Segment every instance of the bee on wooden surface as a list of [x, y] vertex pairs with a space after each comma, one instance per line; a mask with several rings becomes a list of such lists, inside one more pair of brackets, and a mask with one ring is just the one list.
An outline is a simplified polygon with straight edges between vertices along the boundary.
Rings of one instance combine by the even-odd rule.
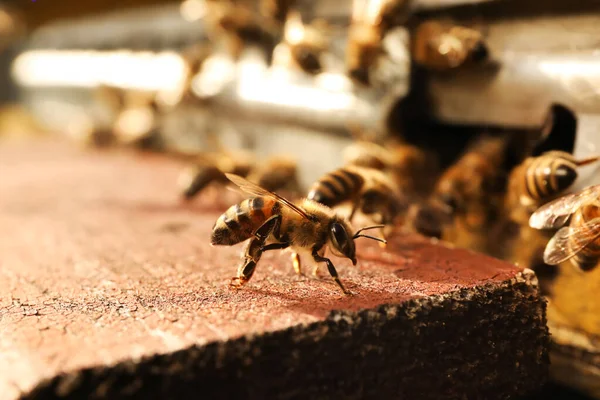
[[227, 178], [245, 192], [256, 197], [249, 198], [229, 208], [215, 223], [211, 236], [211, 245], [233, 245], [249, 239], [237, 276], [231, 279], [231, 287], [240, 287], [250, 280], [262, 255], [265, 251], [290, 248], [294, 251], [293, 264], [297, 273], [301, 272], [301, 256], [307, 256], [316, 263], [325, 263], [330, 274], [345, 294], [349, 294], [342, 283], [332, 262], [323, 255], [328, 247], [335, 255], [350, 259], [355, 266], [357, 262], [354, 239], [364, 237], [383, 242], [384, 240], [362, 234], [364, 230], [381, 227], [375, 226], [363, 228], [354, 233], [348, 220], [335, 214], [333, 210], [328, 207], [308, 199], [303, 199], [299, 204], [294, 204], [282, 197], [236, 175], [226, 174]]
[[456, 25], [450, 22], [442, 21], [427, 21], [418, 26], [413, 36], [412, 48], [413, 60], [418, 64], [426, 68], [439, 71], [448, 70], [460, 67], [469, 63], [482, 61], [488, 57], [488, 50], [481, 32], [474, 29]]
[[[559, 229], [548, 243], [544, 252], [544, 263], [551, 265], [556, 265], [568, 260], [574, 265], [585, 271], [593, 269], [600, 259], [600, 185], [595, 185], [578, 192], [564, 196], [542, 206], [531, 215], [529, 225], [536, 229]], [[569, 226], [563, 226], [570, 220]]]
[[384, 146], [368, 141], [357, 141], [350, 145], [344, 150], [343, 157], [346, 165], [371, 168], [383, 171], [390, 175], [401, 192], [413, 195], [423, 195], [431, 190], [437, 171], [437, 163], [432, 154], [416, 146], [405, 143], [388, 143]]
[[300, 185], [298, 181], [298, 168], [297, 161], [293, 158], [282, 155], [280, 156], [273, 156], [269, 158], [264, 162], [259, 162], [255, 164], [246, 177], [251, 182], [253, 182], [269, 191], [275, 191], [284, 190], [294, 195], [300, 191]]
[[225, 175], [226, 173], [242, 176], [268, 190], [272, 191], [285, 189], [292, 193], [296, 193], [300, 190], [297, 178], [297, 165], [294, 159], [283, 156], [276, 156], [268, 158], [265, 162], [258, 162], [252, 153], [241, 151], [227, 153], [203, 155], [193, 166], [185, 170], [180, 177], [180, 185], [184, 199], [189, 200], [193, 198], [212, 184], [218, 184], [223, 185], [229, 182]]
[[397, 25], [406, 17], [410, 1], [404, 0], [354, 0], [353, 4], [351, 24], [348, 33], [348, 41], [346, 55], [346, 65], [349, 75], [358, 82], [368, 85], [370, 81], [370, 70], [377, 62], [380, 56], [385, 53], [382, 42], [385, 35], [392, 27]]
[[204, 154], [191, 166], [185, 169], [180, 176], [179, 181], [179, 185], [182, 190], [183, 199], [190, 200], [196, 196], [212, 184], [225, 184], [229, 182], [225, 174], [230, 173], [246, 177], [255, 165], [255, 158], [251, 153], [242, 151], [236, 151], [225, 154]]
[[347, 166], [328, 173], [315, 182], [309, 191], [308, 199], [325, 205], [329, 207], [336, 207], [344, 203], [350, 202], [352, 207], [348, 218], [351, 222], [355, 215], [356, 211], [360, 211], [363, 215], [370, 217], [383, 225], [391, 225], [398, 216], [408, 208], [407, 201], [397, 188], [392, 180], [383, 172], [370, 168]]
[[[514, 220], [525, 222], [536, 208], [551, 200], [571, 186], [578, 177], [577, 168], [600, 160], [600, 157], [594, 157], [578, 160], [571, 154], [561, 151], [549, 151], [537, 157], [530, 157], [514, 168], [509, 177], [507, 197], [507, 209], [512, 211]], [[525, 217], [518, 217], [518, 212], [524, 213]]]

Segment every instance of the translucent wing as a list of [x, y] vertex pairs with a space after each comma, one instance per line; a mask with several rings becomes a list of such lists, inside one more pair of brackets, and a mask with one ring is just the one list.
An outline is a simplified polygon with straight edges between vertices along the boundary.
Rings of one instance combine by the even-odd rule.
[[567, 195], [548, 203], [542, 206], [531, 215], [529, 222], [530, 227], [537, 229], [552, 229], [560, 227], [567, 221], [571, 214], [575, 211], [582, 205], [595, 197], [600, 195], [600, 184], [586, 189], [581, 192]]
[[287, 207], [295, 212], [304, 218], [310, 220], [310, 218], [306, 212], [289, 201], [284, 198], [257, 185], [237, 175], [227, 173], [225, 174], [227, 178], [245, 192], [252, 195], [269, 197], [277, 201], [281, 204]]
[[551, 265], [557, 265], [569, 259], [574, 256], [585, 247], [596, 239], [600, 237], [600, 218], [595, 218], [582, 225], [575, 227], [564, 227], [559, 230], [548, 243], [544, 252], [544, 263]]

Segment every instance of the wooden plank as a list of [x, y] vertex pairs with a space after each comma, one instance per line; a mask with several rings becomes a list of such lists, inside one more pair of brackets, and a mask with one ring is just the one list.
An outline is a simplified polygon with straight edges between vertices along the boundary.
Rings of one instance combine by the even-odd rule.
[[284, 398], [316, 396], [358, 398], [453, 398], [458, 397], [503, 398], [537, 389], [547, 377], [548, 343], [544, 301], [540, 298], [534, 274], [503, 262], [464, 250], [453, 249], [415, 236], [394, 236], [386, 250], [365, 241], [359, 243], [357, 267], [335, 258], [340, 276], [355, 296], [344, 296], [323, 270], [319, 278], [296, 276], [286, 253], [265, 254], [251, 282], [241, 291], [230, 290], [226, 284], [236, 271], [240, 247], [210, 247], [208, 238], [218, 213], [235, 201], [235, 192], [215, 192], [186, 207], [178, 202], [176, 179], [181, 166], [160, 156], [83, 150], [61, 143], [38, 141], [0, 145], [0, 322], [0, 392], [11, 398], [120, 398], [135, 395], [145, 398]]

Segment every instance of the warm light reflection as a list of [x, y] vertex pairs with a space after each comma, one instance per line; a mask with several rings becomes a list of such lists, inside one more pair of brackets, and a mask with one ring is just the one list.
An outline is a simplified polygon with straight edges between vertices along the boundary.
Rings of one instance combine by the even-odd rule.
[[285, 40], [289, 43], [293, 45], [301, 44], [304, 39], [305, 35], [305, 30], [300, 14], [295, 12], [290, 14], [286, 21], [285, 26]]
[[191, 85], [192, 91], [201, 98], [213, 96], [217, 94], [230, 82], [235, 78], [235, 64], [232, 59], [224, 55], [216, 54], [205, 60], [202, 67], [202, 71], [193, 78]]
[[289, 75], [285, 74], [280, 70], [276, 73], [268, 73], [267, 69], [259, 64], [249, 63], [240, 69], [238, 92], [241, 99], [245, 100], [277, 105], [324, 111], [346, 110], [353, 105], [354, 97], [351, 93], [329, 90], [322, 87], [313, 87], [306, 85], [301, 85], [289, 82]]
[[381, 11], [386, 0], [354, 0], [352, 8], [352, 19], [355, 21], [360, 21], [370, 25], [375, 25], [380, 21], [381, 17]]
[[114, 130], [123, 142], [132, 142], [146, 135], [152, 129], [154, 122], [154, 112], [148, 107], [137, 107], [135, 108], [129, 109], [122, 112], [117, 119], [115, 123]]
[[13, 78], [20, 84], [26, 86], [47, 86], [92, 87], [103, 85], [127, 89], [133, 89], [153, 91], [168, 90], [178, 90], [181, 86], [185, 77], [186, 67], [182, 58], [174, 52], [163, 52], [159, 53], [149, 52], [116, 51], [112, 52], [89, 51], [32, 50], [24, 53], [17, 57], [12, 66]]
[[600, 66], [599, 60], [594, 58], [586, 60], [556, 60], [540, 61], [539, 68], [542, 73], [559, 82], [575, 97], [582, 100], [600, 96], [600, 74], [598, 74]]
[[183, 18], [187, 21], [191, 22], [196, 21], [204, 17], [207, 11], [205, 2], [201, 0], [187, 0], [182, 2], [180, 6], [180, 13]]
[[381, 13], [385, 0], [367, 0], [367, 5], [365, 19], [366, 22], [374, 25], [380, 22], [381, 18]]

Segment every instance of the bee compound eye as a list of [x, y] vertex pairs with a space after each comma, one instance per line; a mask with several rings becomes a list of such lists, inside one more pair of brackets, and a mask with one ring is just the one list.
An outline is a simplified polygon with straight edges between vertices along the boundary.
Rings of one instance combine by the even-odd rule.
[[348, 236], [346, 231], [342, 225], [338, 223], [334, 223], [331, 229], [333, 236], [334, 241], [336, 242], [338, 246], [342, 247], [346, 244], [348, 240]]

